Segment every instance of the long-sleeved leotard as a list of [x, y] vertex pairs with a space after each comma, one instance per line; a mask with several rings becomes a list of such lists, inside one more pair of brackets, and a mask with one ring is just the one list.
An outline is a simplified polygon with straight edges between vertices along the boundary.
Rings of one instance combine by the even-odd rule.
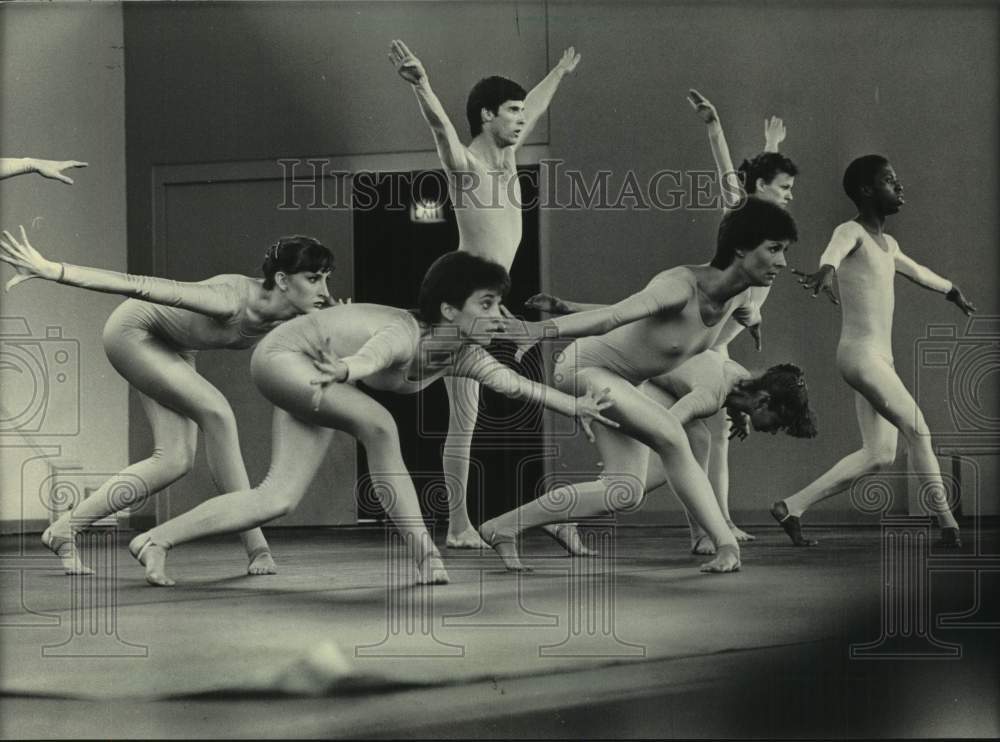
[[887, 248], [883, 248], [859, 223], [852, 221], [839, 225], [834, 231], [829, 244], [820, 258], [820, 265], [829, 265], [836, 269], [842, 305], [842, 327], [837, 358], [849, 354], [854, 346], [862, 346], [890, 361], [892, 357], [891, 339], [894, 307], [894, 278], [897, 271], [909, 278], [931, 289], [945, 293], [951, 289], [952, 284], [904, 255], [895, 239], [890, 234], [883, 234]]
[[556, 390], [529, 380], [505, 367], [479, 346], [466, 345], [455, 351], [455, 335], [427, 336], [415, 317], [409, 311], [373, 304], [351, 304], [336, 306], [289, 321], [270, 333], [255, 351], [251, 367], [256, 375], [266, 365], [273, 363], [272, 355], [283, 353], [304, 354], [316, 359], [323, 351], [342, 361], [348, 368], [348, 382], [360, 382], [371, 388], [403, 394], [416, 393], [444, 375], [470, 378], [508, 397], [544, 402], [548, 407], [567, 415], [575, 415], [575, 399]]
[[690, 268], [682, 266], [659, 273], [644, 290], [626, 300], [642, 310], [643, 316], [600, 336], [581, 338], [574, 343], [578, 367], [595, 366], [606, 368], [636, 384], [669, 371], [688, 358], [716, 345], [728, 319], [738, 310], [747, 312], [759, 320], [759, 313], [752, 301], [748, 290], [736, 295], [728, 301], [717, 322], [706, 326], [702, 316], [696, 277]]
[[707, 350], [692, 357], [671, 371], [657, 378], [656, 383], [678, 400], [669, 410], [684, 424], [699, 419], [710, 417], [723, 408], [727, 396], [740, 380], [750, 378], [750, 373], [742, 366], [714, 350]]

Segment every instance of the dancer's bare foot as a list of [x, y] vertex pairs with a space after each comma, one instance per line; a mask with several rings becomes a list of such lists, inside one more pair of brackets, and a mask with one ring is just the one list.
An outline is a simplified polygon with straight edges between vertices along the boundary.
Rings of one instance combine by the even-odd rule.
[[417, 573], [416, 584], [446, 584], [450, 582], [450, 579], [440, 555], [435, 549], [416, 561]]
[[740, 528], [732, 521], [727, 521], [727, 525], [729, 526], [730, 530], [737, 542], [742, 543], [750, 542], [756, 540], [756, 537], [744, 531]]
[[718, 547], [716, 558], [704, 564], [700, 568], [700, 572], [713, 573], [727, 573], [740, 571], [741, 565], [739, 546], [732, 544], [724, 544]]
[[576, 523], [563, 523], [561, 524], [553, 524], [542, 526], [542, 529], [560, 544], [570, 555], [577, 556], [594, 556], [600, 553], [596, 550], [591, 549], [585, 545], [579, 533]]
[[710, 537], [707, 533], [703, 532], [699, 534], [692, 533], [692, 540], [691, 553], [698, 555], [712, 555], [716, 554], [716, 549], [714, 544]]
[[453, 534], [450, 529], [446, 538], [446, 545], [448, 548], [461, 549], [488, 549], [489, 545], [482, 539], [477, 531], [470, 525], [463, 530]]
[[802, 533], [800, 520], [799, 517], [791, 515], [784, 501], [778, 501], [773, 503], [770, 512], [792, 541], [793, 545], [804, 547], [812, 547], [817, 545], [819, 541], [805, 537]]
[[175, 581], [166, 576], [165, 569], [166, 558], [169, 545], [154, 543], [151, 536], [147, 533], [142, 533], [130, 541], [128, 548], [133, 557], [145, 567], [145, 579], [150, 585], [167, 587], [175, 585]]
[[508, 571], [519, 572], [531, 572], [530, 568], [521, 563], [517, 550], [515, 533], [505, 533], [497, 529], [491, 520], [480, 525], [479, 531], [484, 541], [499, 555]]
[[270, 575], [277, 574], [277, 568], [270, 551], [266, 548], [257, 549], [248, 554], [249, 563], [247, 570], [247, 575]]
[[61, 529], [58, 522], [51, 524], [43, 533], [41, 537], [42, 544], [60, 559], [66, 575], [93, 575], [95, 571], [85, 566], [80, 560], [74, 537], [70, 531]]

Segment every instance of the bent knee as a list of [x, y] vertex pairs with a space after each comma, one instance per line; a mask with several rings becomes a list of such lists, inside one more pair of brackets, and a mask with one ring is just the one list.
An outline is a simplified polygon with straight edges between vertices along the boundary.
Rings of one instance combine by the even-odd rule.
[[155, 447], [150, 459], [156, 463], [158, 469], [163, 472], [163, 475], [172, 481], [181, 478], [190, 472], [194, 467], [196, 452], [194, 448], [183, 446], [173, 446], [169, 447]]
[[882, 448], [868, 452], [868, 459], [869, 467], [874, 470], [884, 469], [890, 467], [896, 460], [896, 449]]

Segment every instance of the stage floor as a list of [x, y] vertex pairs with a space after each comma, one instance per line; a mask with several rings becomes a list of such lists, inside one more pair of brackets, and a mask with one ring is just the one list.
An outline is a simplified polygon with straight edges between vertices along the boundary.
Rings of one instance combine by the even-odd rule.
[[275, 529], [267, 532], [281, 573], [248, 578], [238, 539], [218, 538], [173, 549], [168, 568], [179, 585], [168, 589], [148, 587], [124, 547], [129, 533], [102, 532], [88, 539], [84, 560], [100, 572], [94, 577], [66, 578], [33, 536], [0, 538], [2, 738], [159, 737], [571, 737], [932, 737], [1000, 735], [1000, 541], [997, 528], [965, 528], [966, 545], [960, 553], [926, 550], [923, 526], [901, 523], [884, 538], [877, 527], [809, 529], [822, 542], [816, 549], [795, 549], [773, 524], [750, 528], [759, 539], [743, 549], [743, 572], [733, 575], [701, 575], [681, 529], [622, 527], [591, 532], [604, 545], [601, 558], [569, 559], [544, 533], [529, 534], [523, 549], [534, 572], [520, 576], [506, 573], [493, 553], [443, 551], [453, 583], [445, 586], [408, 587], [411, 574], [382, 529]]

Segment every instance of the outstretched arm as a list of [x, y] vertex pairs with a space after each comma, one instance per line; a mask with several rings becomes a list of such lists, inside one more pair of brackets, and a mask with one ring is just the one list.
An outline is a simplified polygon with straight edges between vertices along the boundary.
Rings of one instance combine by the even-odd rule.
[[675, 313], [681, 311], [691, 297], [692, 290], [689, 284], [672, 277], [667, 277], [654, 280], [643, 290], [615, 304], [556, 318], [546, 323], [555, 330], [556, 337], [571, 338], [603, 334], [623, 325], [660, 314]]
[[518, 146], [524, 142], [536, 124], [538, 120], [547, 109], [563, 77], [574, 70], [582, 58], [572, 46], [564, 51], [558, 63], [527, 95], [525, 101], [525, 125], [518, 139]]
[[934, 291], [945, 294], [946, 298], [957, 305], [967, 316], [976, 311], [974, 306], [952, 282], [938, 275], [928, 268], [918, 263], [897, 249], [894, 254], [895, 270], [906, 278], [919, 285]]
[[724, 207], [730, 209], [737, 208], [746, 194], [733, 165], [730, 153], [716, 108], [696, 90], [690, 89], [687, 100], [706, 124], [710, 145], [717, 169]]
[[862, 228], [853, 221], [839, 225], [833, 232], [830, 242], [820, 258], [820, 268], [814, 273], [810, 274], [791, 268], [792, 273], [798, 277], [799, 284], [806, 290], [811, 289], [814, 299], [822, 291], [833, 304], [840, 304], [833, 288], [834, 277], [843, 259], [851, 255], [860, 243], [857, 230]]
[[692, 291], [690, 285], [673, 277], [656, 278], [643, 290], [613, 305], [592, 309], [539, 322], [525, 322], [515, 319], [507, 320], [507, 331], [518, 345], [517, 360], [541, 339], [573, 338], [604, 334], [620, 326], [659, 314], [669, 314], [681, 311], [691, 297]]
[[431, 88], [427, 74], [422, 64], [401, 40], [394, 40], [390, 46], [389, 57], [401, 77], [411, 84], [422, 113], [431, 130], [440, 159], [445, 169], [451, 172], [468, 170], [468, 160], [465, 148], [438, 98]]
[[576, 302], [562, 299], [546, 293], [539, 293], [528, 298], [524, 303], [525, 308], [532, 309], [551, 314], [563, 315], [603, 308], [607, 306], [606, 304]]
[[0, 260], [14, 266], [18, 274], [7, 283], [6, 289], [9, 290], [18, 284], [33, 278], [40, 278], [96, 291], [123, 295], [154, 303], [183, 308], [213, 317], [227, 317], [239, 310], [239, 298], [234, 292], [223, 290], [218, 284], [190, 283], [155, 277], [135, 275], [51, 261], [45, 258], [30, 244], [23, 226], [20, 226], [21, 242], [4, 230], [0, 239]]
[[25, 157], [27, 158], [0, 158], [0, 179], [4, 179], [22, 174], [37, 173], [45, 178], [54, 179], [67, 184], [73, 184], [73, 179], [65, 175], [62, 171], [74, 168], [87, 167], [89, 163], [72, 160], [60, 161], [45, 160]]
[[591, 388], [577, 399], [558, 390], [525, 378], [500, 363], [481, 347], [471, 346], [464, 349], [453, 366], [451, 375], [473, 379], [499, 393], [512, 398], [541, 403], [547, 408], [571, 417], [578, 417], [589, 439], [595, 440], [590, 425], [595, 420], [611, 427], [619, 427], [618, 423], [605, 417], [601, 412], [612, 406], [607, 389], [597, 396]]

